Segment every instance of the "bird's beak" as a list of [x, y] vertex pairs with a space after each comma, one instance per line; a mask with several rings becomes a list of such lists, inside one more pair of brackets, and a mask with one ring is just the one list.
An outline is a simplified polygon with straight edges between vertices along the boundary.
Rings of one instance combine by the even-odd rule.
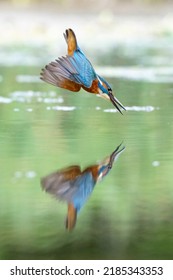
[[126, 110], [124, 106], [121, 104], [117, 98], [116, 99], [110, 90], [109, 92], [109, 97], [112, 103], [117, 109], [121, 114], [123, 114], [119, 107], [118, 107], [119, 105], [122, 109]]
[[123, 152], [125, 148], [125, 146], [123, 146], [120, 150], [120, 148], [122, 144], [122, 143], [118, 146], [117, 147], [110, 156], [109, 164], [109, 168], [112, 168], [113, 162], [117, 159], [121, 152]]
[[111, 169], [113, 165], [113, 164], [118, 158], [120, 154], [124, 151], [125, 147], [126, 146], [121, 147], [122, 143], [112, 152], [112, 154], [111, 155], [107, 157], [102, 161], [100, 162], [99, 166], [99, 170], [102, 169], [102, 172], [100, 172], [99, 177], [98, 176], [97, 181], [102, 179], [105, 175], [106, 176]]

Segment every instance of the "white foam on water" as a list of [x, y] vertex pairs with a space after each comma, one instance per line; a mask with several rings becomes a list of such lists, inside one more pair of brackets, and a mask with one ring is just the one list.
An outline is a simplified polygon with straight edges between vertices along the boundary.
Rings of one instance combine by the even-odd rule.
[[0, 103], [2, 103], [7, 104], [12, 102], [12, 99], [10, 98], [5, 97], [1, 96], [0, 97]]
[[31, 170], [32, 171], [27, 171], [25, 174], [26, 177], [30, 179], [35, 178], [37, 176], [36, 172]]
[[21, 110], [19, 108], [15, 108], [14, 107], [13, 111], [17, 112]]
[[19, 83], [41, 83], [42, 81], [39, 76], [33, 75], [17, 75], [16, 77], [16, 81]]
[[16, 171], [14, 174], [14, 177], [18, 179], [23, 178], [21, 177], [25, 177], [31, 179], [36, 177], [37, 175], [35, 171], [31, 170], [24, 172], [20, 171]]
[[130, 66], [128, 67], [101, 67], [97, 68], [97, 70], [99, 74], [105, 76], [103, 77], [118, 78], [123, 78], [136, 81], [143, 81], [155, 83], [173, 83], [173, 67], [146, 67]]
[[28, 103], [32, 102], [33, 100], [40, 103], [47, 103], [51, 104], [58, 103], [63, 103], [64, 101], [64, 100], [61, 96], [57, 97], [56, 96], [56, 92], [50, 91], [51, 92], [46, 92], [27, 90], [29, 91], [15, 91], [11, 93], [10, 94], [10, 98], [11, 102]]
[[160, 164], [160, 162], [158, 161], [153, 161], [152, 164], [153, 167], [158, 167]]
[[76, 109], [76, 107], [74, 106], [69, 107], [71, 106], [52, 106], [52, 110], [63, 111], [72, 111]]
[[37, 102], [41, 103], [41, 101], [42, 103], [44, 99], [42, 97], [38, 97], [37, 100]]
[[64, 101], [64, 100], [61, 96], [57, 98], [57, 102], [59, 103], [63, 103]]
[[140, 111], [151, 112], [155, 110], [159, 110], [159, 107], [155, 107], [148, 105], [150, 106], [134, 106], [128, 107], [127, 105], [126, 110], [129, 111]]
[[49, 98], [44, 98], [42, 101], [45, 103], [63, 103], [63, 101], [62, 101], [58, 98], [51, 98], [47, 97]]
[[118, 112], [117, 109], [105, 109], [102, 111], [110, 113], [114, 113]]
[[[127, 111], [135, 111], [140, 112], [142, 111], [147, 112], [151, 112], [155, 110], [159, 110], [159, 107], [147, 106], [134, 106], [128, 107], [129, 106], [125, 107]], [[111, 108], [113, 109], [104, 109], [103, 111], [105, 112], [114, 113], [118, 112], [117, 109]]]
[[39, 91], [35, 91], [29, 90], [27, 91], [15, 91], [11, 93], [10, 92], [10, 96], [13, 102], [25, 103], [29, 103], [31, 102], [33, 98], [39, 98], [43, 94], [45, 94]]

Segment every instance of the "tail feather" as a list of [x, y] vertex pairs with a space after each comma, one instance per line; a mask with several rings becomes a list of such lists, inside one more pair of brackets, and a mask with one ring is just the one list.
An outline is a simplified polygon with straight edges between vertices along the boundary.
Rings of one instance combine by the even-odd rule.
[[65, 33], [64, 32], [64, 37], [67, 43], [68, 47], [68, 55], [72, 56], [74, 52], [75, 52], [78, 47], [77, 45], [77, 41], [74, 31], [71, 29], [67, 29]]
[[70, 231], [74, 228], [76, 223], [77, 217], [77, 211], [74, 207], [72, 203], [69, 203], [68, 206], [68, 211], [66, 221], [66, 229]]

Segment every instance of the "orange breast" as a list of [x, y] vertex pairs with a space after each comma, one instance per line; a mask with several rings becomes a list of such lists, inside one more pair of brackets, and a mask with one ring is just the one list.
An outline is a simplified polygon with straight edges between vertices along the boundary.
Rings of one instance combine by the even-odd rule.
[[98, 80], [97, 79], [93, 81], [91, 86], [92, 87], [88, 88], [84, 86], [81, 87], [88, 92], [95, 94], [99, 94], [98, 84]]
[[98, 173], [99, 165], [95, 165], [88, 167], [81, 173], [91, 172], [92, 175], [95, 181], [96, 181], [98, 177]]

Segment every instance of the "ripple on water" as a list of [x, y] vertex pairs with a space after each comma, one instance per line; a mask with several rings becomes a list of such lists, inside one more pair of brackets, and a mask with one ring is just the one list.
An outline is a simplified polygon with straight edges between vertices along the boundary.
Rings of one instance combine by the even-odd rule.
[[33, 111], [33, 108], [27, 108], [26, 111], [31, 112]]

